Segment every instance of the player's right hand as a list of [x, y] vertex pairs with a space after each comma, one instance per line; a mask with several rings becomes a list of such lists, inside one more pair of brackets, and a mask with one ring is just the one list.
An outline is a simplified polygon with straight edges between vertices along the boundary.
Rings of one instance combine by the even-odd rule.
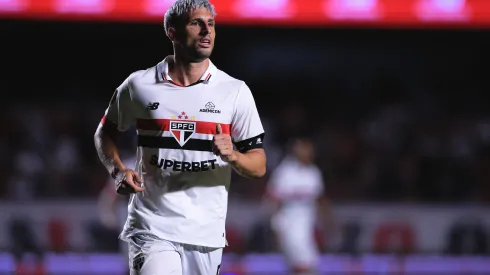
[[127, 170], [121, 171], [119, 172], [115, 179], [116, 189], [117, 193], [123, 195], [128, 195], [134, 193], [140, 192], [145, 190], [145, 189], [142, 185], [142, 180], [138, 173], [136, 171], [129, 169], [125, 169]]

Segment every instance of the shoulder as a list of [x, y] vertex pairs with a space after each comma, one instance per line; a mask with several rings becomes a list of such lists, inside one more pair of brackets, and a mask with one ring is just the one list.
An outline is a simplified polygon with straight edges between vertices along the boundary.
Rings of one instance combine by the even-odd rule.
[[156, 82], [155, 81], [156, 73], [156, 66], [153, 66], [153, 67], [132, 72], [117, 89], [120, 95], [121, 94], [132, 94], [137, 87], [143, 84], [152, 83]]
[[246, 82], [240, 79], [233, 77], [222, 71], [218, 69], [217, 80], [218, 84], [222, 90], [226, 91], [232, 94], [235, 100], [235, 104], [238, 103], [242, 103], [247, 104], [255, 101], [253, 94]]
[[278, 173], [283, 173], [288, 171], [295, 165], [294, 161], [290, 156], [286, 156], [279, 164], [275, 169], [275, 171], [280, 172]]
[[237, 92], [239, 92], [244, 89], [249, 90], [248, 86], [246, 85], [245, 81], [242, 80], [231, 76], [225, 72], [221, 70], [217, 70], [217, 83], [221, 85], [225, 85], [231, 88]]
[[129, 87], [143, 83], [150, 82], [155, 82], [156, 78], [156, 66], [154, 66], [149, 68], [135, 71], [130, 74], [127, 78], [127, 82]]

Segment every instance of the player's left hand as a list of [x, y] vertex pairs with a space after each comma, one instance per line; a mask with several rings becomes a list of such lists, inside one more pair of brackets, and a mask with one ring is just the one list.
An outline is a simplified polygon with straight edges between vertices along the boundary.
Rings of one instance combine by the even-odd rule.
[[231, 139], [231, 135], [223, 134], [221, 125], [217, 123], [216, 130], [216, 134], [213, 139], [213, 152], [215, 155], [220, 156], [223, 161], [227, 162], [231, 162], [236, 160], [236, 152], [233, 148], [233, 144]]

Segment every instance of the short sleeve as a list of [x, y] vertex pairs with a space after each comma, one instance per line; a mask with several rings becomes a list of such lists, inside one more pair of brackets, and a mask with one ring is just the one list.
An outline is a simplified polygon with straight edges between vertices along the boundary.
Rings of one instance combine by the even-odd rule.
[[103, 124], [107, 121], [111, 122], [117, 126], [118, 130], [125, 131], [129, 128], [134, 124], [134, 118], [132, 110], [132, 102], [130, 92], [130, 80], [128, 77], [116, 90], [113, 95], [110, 102], [109, 106], [106, 110], [105, 115], [102, 121]]
[[239, 151], [244, 152], [256, 148], [262, 148], [263, 146], [264, 131], [252, 93], [248, 86], [243, 82], [239, 89], [235, 104], [235, 108], [231, 126], [231, 135]]

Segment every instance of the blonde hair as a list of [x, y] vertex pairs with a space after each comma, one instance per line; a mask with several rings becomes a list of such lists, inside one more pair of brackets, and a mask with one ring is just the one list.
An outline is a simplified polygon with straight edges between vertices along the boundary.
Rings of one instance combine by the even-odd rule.
[[164, 29], [167, 34], [170, 27], [176, 27], [185, 17], [190, 11], [203, 7], [210, 11], [214, 17], [216, 14], [214, 6], [207, 0], [178, 0], [173, 3], [171, 7], [169, 7], [165, 14], [164, 19]]

